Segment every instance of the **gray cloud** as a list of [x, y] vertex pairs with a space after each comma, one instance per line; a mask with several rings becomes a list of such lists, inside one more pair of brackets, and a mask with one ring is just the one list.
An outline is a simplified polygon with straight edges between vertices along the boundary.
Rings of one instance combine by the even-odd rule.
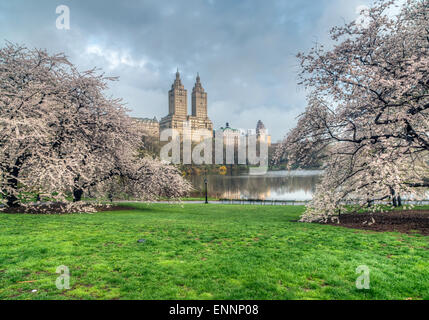
[[[331, 26], [356, 17], [356, 6], [369, 4], [369, 0], [273, 0], [269, 1], [221, 0], [201, 0], [171, 1], [137, 0], [114, 1], [90, 0], [57, 1], [51, 0], [32, 1], [19, 0], [0, 2], [0, 38], [24, 44], [30, 47], [46, 48], [52, 52], [65, 52], [78, 67], [83, 70], [96, 66], [101, 68], [109, 75], [120, 77], [120, 81], [112, 84], [109, 93], [126, 101], [133, 115], [142, 117], [165, 116], [167, 112], [167, 93], [173, 80], [176, 66], [181, 70], [183, 81], [189, 92], [192, 88], [198, 71], [209, 97], [209, 114], [217, 128], [229, 121], [233, 127], [254, 128], [260, 118], [272, 133], [274, 141], [282, 138], [295, 123], [295, 117], [305, 109], [305, 91], [297, 85], [298, 62], [294, 56], [300, 51], [307, 50], [315, 41], [329, 43], [328, 32]], [[71, 29], [67, 31], [55, 29], [56, 6], [62, 4], [69, 5], [71, 12]]]

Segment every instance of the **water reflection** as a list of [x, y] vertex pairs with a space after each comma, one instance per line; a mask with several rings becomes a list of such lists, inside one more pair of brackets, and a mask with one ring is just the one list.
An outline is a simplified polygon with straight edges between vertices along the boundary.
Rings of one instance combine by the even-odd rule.
[[[322, 172], [318, 171], [297, 170], [295, 171], [274, 171], [262, 176], [251, 176], [247, 174], [233, 176], [211, 175], [207, 176], [208, 184], [208, 193], [210, 197], [224, 198], [229, 199], [249, 199], [272, 200], [311, 200], [316, 185], [320, 180]], [[194, 176], [189, 177], [196, 191], [193, 196], [202, 196], [204, 192], [204, 175]]]

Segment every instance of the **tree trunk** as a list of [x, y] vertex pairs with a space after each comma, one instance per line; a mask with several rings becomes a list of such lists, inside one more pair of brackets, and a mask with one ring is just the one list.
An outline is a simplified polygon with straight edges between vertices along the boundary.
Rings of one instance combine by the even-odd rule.
[[402, 205], [402, 200], [400, 196], [398, 196], [397, 199], [397, 203], [400, 208]]
[[392, 205], [394, 207], [398, 207], [397, 198], [395, 194], [395, 192], [392, 188], [390, 189], [391, 193]]
[[83, 190], [78, 188], [75, 188], [73, 191], [73, 202], [77, 202], [82, 200]]
[[6, 198], [7, 202], [6, 202], [8, 207], [16, 207], [20, 206], [18, 204], [18, 198], [14, 195], [6, 195]]
[[[19, 169], [15, 167], [12, 171], [11, 174], [12, 177], [7, 180], [7, 183], [8, 187], [9, 187], [17, 192], [18, 188], [18, 181], [16, 177], [17, 177], [19, 173]], [[6, 193], [5, 197], [7, 202], [6, 202], [8, 207], [18, 207], [19, 205], [19, 200], [15, 194]]]

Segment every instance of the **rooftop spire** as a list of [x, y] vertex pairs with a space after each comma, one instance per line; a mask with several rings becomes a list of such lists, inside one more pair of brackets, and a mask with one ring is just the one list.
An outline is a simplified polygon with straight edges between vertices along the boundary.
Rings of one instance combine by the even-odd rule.
[[173, 84], [172, 85], [172, 89], [177, 88], [182, 88], [183, 90], [183, 87], [180, 77], [179, 69], [177, 67], [176, 76], [176, 77]]

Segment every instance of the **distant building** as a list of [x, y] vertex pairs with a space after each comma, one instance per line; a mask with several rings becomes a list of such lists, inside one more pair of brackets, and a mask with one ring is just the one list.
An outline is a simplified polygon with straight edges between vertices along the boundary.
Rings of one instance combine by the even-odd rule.
[[197, 129], [198, 131], [206, 136], [213, 137], [213, 122], [208, 118], [207, 105], [207, 94], [202, 86], [199, 75], [197, 75], [196, 82], [192, 91], [192, 115], [187, 114], [188, 105], [187, 102], [187, 91], [182, 84], [179, 71], [176, 71], [176, 78], [169, 92], [169, 114], [160, 120], [160, 130], [169, 129], [176, 129], [182, 136], [187, 133], [183, 131], [184, 125], [188, 130], [192, 136], [193, 141], [198, 140], [198, 136], [195, 135]]
[[260, 119], [257, 123], [256, 129], [247, 129], [249, 130], [237, 129], [231, 128], [228, 122], [227, 122], [225, 127], [221, 127], [219, 130], [223, 131], [224, 139], [224, 144], [228, 145], [232, 144], [236, 144], [239, 137], [247, 136], [256, 135], [258, 144], [264, 136], [269, 147], [271, 144], [271, 137], [268, 133], [268, 131], [265, 126]]
[[271, 137], [268, 133], [268, 131], [265, 127], [265, 126], [261, 120], [258, 120], [256, 128], [256, 135], [259, 142], [262, 137], [266, 137], [266, 141], [269, 147], [271, 144]]
[[158, 121], [156, 117], [152, 118], [154, 119], [146, 118], [134, 118], [134, 119], [140, 127], [140, 129], [144, 132], [146, 136], [157, 138], [159, 137], [160, 130], [160, 126]]
[[[197, 142], [203, 137], [213, 137], [213, 124], [208, 115], [208, 111], [207, 94], [203, 88], [199, 74], [197, 75], [195, 84], [193, 88], [191, 97], [192, 111], [191, 115], [187, 115], [188, 105], [188, 100], [187, 91], [182, 83], [179, 71], [177, 71], [175, 79], [168, 93], [168, 101], [169, 111], [168, 115], [162, 118], [160, 122], [155, 118], [151, 119], [147, 118], [134, 118], [138, 123], [147, 136], [153, 138], [159, 138], [161, 132], [166, 129], [175, 129], [182, 137], [189, 137], [192, 141]], [[270, 147], [271, 143], [271, 137], [262, 121], [258, 120], [256, 128], [247, 130], [230, 128], [229, 123], [219, 129], [223, 131], [224, 137], [224, 144], [228, 145], [233, 144], [237, 145], [238, 138], [252, 135], [256, 135], [259, 143], [263, 137]]]
[[266, 129], [265, 126], [261, 120], [258, 120], [256, 128], [256, 134], [259, 135], [262, 133], [264, 134], [266, 133]]
[[238, 138], [243, 135], [243, 131], [238, 129], [231, 128], [228, 122], [227, 122], [225, 127], [222, 127], [218, 130], [221, 130], [223, 133], [224, 144], [227, 145], [236, 145], [238, 142]]

